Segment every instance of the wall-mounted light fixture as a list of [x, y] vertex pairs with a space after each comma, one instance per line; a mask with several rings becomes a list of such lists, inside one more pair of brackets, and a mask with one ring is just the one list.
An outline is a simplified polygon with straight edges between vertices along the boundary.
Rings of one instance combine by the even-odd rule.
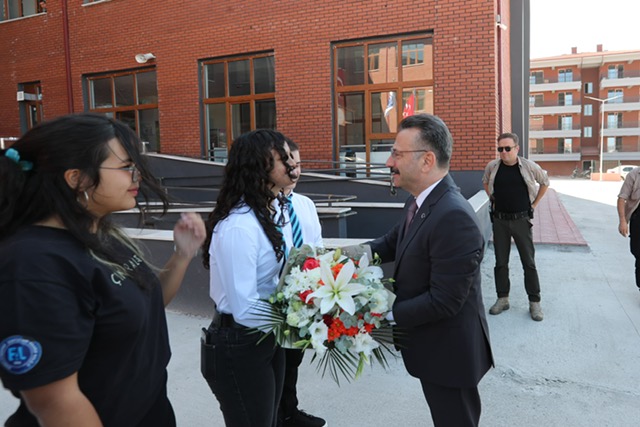
[[135, 61], [142, 64], [147, 62], [156, 58], [152, 53], [148, 53], [144, 54], [139, 54], [135, 55]]
[[506, 24], [502, 23], [501, 16], [502, 15], [496, 15], [496, 26], [497, 26], [503, 30], [507, 30], [507, 28], [508, 28]]

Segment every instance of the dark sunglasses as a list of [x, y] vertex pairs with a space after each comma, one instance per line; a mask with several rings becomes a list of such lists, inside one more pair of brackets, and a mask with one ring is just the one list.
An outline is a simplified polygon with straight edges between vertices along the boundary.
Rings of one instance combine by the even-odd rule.
[[517, 146], [506, 146], [504, 147], [497, 147], [497, 151], [501, 153], [502, 152], [504, 151], [509, 152]]

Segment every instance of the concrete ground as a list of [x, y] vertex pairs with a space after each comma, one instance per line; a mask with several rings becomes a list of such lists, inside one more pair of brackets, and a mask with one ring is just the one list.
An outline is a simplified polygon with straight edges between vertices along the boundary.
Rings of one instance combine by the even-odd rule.
[[[517, 251], [512, 251], [512, 277], [511, 309], [501, 315], [488, 317], [496, 367], [487, 374], [479, 386], [483, 404], [481, 426], [637, 426], [640, 416], [640, 295], [634, 283], [634, 261], [628, 249], [628, 240], [618, 234], [615, 202], [621, 183], [554, 179], [551, 184], [589, 246], [538, 245], [536, 255], [542, 288], [542, 305], [546, 320], [534, 323], [530, 318]], [[418, 381], [407, 374], [400, 359], [391, 362], [391, 368], [386, 372], [376, 365], [354, 383], [337, 385], [316, 373], [307, 356], [300, 371], [299, 394], [301, 408], [325, 418], [331, 427], [380, 427], [401, 424], [405, 426], [433, 426]], [[169, 394], [177, 414], [179, 427], [224, 426], [218, 405], [199, 372], [199, 330], [208, 324], [208, 319], [170, 311], [168, 317], [173, 355], [169, 368]], [[493, 251], [490, 245], [482, 265], [484, 300], [486, 309], [495, 301], [493, 281]], [[17, 406], [16, 400], [6, 391], [0, 389], [0, 420], [4, 420]]]

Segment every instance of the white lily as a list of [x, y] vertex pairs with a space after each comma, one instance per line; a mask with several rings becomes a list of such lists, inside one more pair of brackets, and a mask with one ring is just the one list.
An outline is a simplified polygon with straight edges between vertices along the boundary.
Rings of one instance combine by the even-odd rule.
[[373, 266], [375, 265], [370, 266], [368, 257], [366, 253], [364, 253], [361, 258], [359, 262], [358, 277], [363, 278], [369, 280], [375, 280], [383, 278], [383, 273], [382, 269], [378, 266]]
[[307, 297], [307, 301], [311, 298], [317, 298], [320, 302], [320, 310], [322, 314], [328, 313], [336, 304], [349, 314], [353, 315], [355, 311], [355, 305], [353, 297], [367, 288], [359, 283], [349, 283], [355, 271], [355, 264], [349, 259], [334, 279], [329, 263], [323, 262], [320, 267], [321, 271], [321, 278], [324, 284]]

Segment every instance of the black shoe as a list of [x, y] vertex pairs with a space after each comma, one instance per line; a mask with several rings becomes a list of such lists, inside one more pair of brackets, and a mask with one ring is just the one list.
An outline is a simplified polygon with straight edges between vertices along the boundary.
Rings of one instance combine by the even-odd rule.
[[297, 410], [294, 414], [290, 416], [285, 418], [282, 425], [284, 427], [326, 427], [327, 425], [324, 419], [314, 416], [305, 412], [301, 410]]

